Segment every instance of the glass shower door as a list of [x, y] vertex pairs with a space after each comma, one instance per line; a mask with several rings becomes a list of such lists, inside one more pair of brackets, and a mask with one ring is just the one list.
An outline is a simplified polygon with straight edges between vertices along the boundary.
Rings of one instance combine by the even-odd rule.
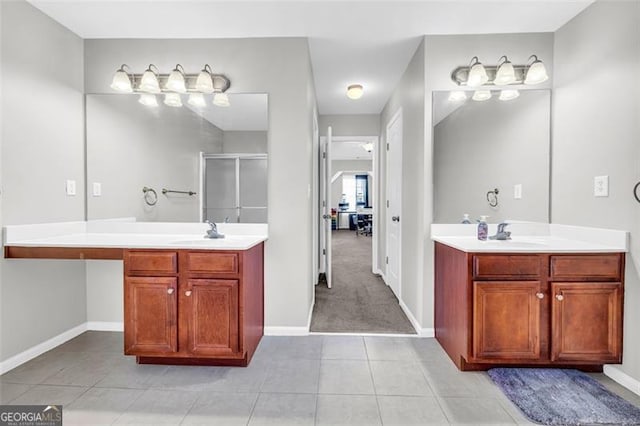
[[218, 223], [225, 222], [235, 223], [239, 221], [239, 214], [237, 194], [238, 192], [238, 182], [236, 158], [207, 158], [205, 164], [205, 199], [203, 217], [208, 220]]
[[267, 158], [239, 158], [239, 222], [248, 223], [267, 223]]

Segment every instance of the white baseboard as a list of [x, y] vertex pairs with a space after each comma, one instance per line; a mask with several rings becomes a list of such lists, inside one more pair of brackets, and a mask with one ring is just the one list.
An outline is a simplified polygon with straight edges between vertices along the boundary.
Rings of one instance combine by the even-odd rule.
[[270, 327], [264, 327], [264, 336], [305, 336], [309, 335], [309, 327], [284, 327], [272, 326]]
[[90, 321], [86, 323], [87, 325], [87, 330], [96, 331], [115, 331], [120, 332], [124, 331], [124, 322], [110, 322], [94, 321]]
[[636, 394], [640, 396], [640, 381], [630, 376], [624, 372], [618, 367], [613, 365], [604, 365], [603, 371], [605, 375]]
[[70, 340], [87, 331], [87, 323], [83, 323], [47, 340], [28, 349], [4, 361], [0, 362], [0, 374], [3, 374], [21, 365]]
[[399, 304], [402, 309], [411, 323], [419, 337], [434, 337], [435, 333], [433, 328], [423, 328], [413, 314], [402, 300], [399, 300]]

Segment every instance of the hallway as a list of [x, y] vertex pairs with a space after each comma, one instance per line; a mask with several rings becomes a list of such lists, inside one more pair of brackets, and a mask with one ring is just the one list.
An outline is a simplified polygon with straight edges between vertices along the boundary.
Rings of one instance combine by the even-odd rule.
[[333, 287], [328, 289], [325, 282], [321, 282], [316, 288], [315, 293], [316, 299], [312, 317], [310, 331], [317, 332], [416, 334], [415, 330], [400, 307], [397, 299], [391, 290], [380, 277], [371, 273], [371, 261], [372, 241], [370, 237], [358, 236], [352, 231], [332, 231], [333, 269]]

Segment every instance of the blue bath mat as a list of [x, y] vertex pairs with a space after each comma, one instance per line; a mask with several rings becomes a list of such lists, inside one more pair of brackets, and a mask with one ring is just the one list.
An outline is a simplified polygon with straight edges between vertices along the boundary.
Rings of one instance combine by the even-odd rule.
[[521, 368], [495, 368], [488, 371], [490, 377], [508, 397], [531, 420], [546, 425], [640, 425], [640, 409], [622, 398], [612, 393], [596, 380], [578, 370]]

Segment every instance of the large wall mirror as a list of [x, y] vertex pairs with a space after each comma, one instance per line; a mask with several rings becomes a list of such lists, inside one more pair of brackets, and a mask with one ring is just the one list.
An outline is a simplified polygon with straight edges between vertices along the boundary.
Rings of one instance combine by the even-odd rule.
[[138, 95], [104, 94], [86, 95], [87, 219], [134, 217], [139, 221], [192, 222], [207, 219], [215, 221], [266, 223], [268, 96], [264, 94], [229, 94], [230, 106], [220, 107], [208, 102], [203, 108], [189, 105], [185, 95], [181, 108], [163, 105], [160, 95], [156, 106], [142, 105]]
[[551, 95], [549, 90], [521, 90], [517, 98], [509, 100], [500, 100], [500, 90], [494, 90], [490, 99], [482, 101], [471, 100], [472, 92], [467, 92], [467, 99], [452, 99], [450, 92], [433, 91], [434, 181], [434, 223], [459, 223], [467, 212], [473, 221], [481, 215], [488, 215], [490, 222], [513, 220], [549, 222], [550, 184], [550, 109]]

